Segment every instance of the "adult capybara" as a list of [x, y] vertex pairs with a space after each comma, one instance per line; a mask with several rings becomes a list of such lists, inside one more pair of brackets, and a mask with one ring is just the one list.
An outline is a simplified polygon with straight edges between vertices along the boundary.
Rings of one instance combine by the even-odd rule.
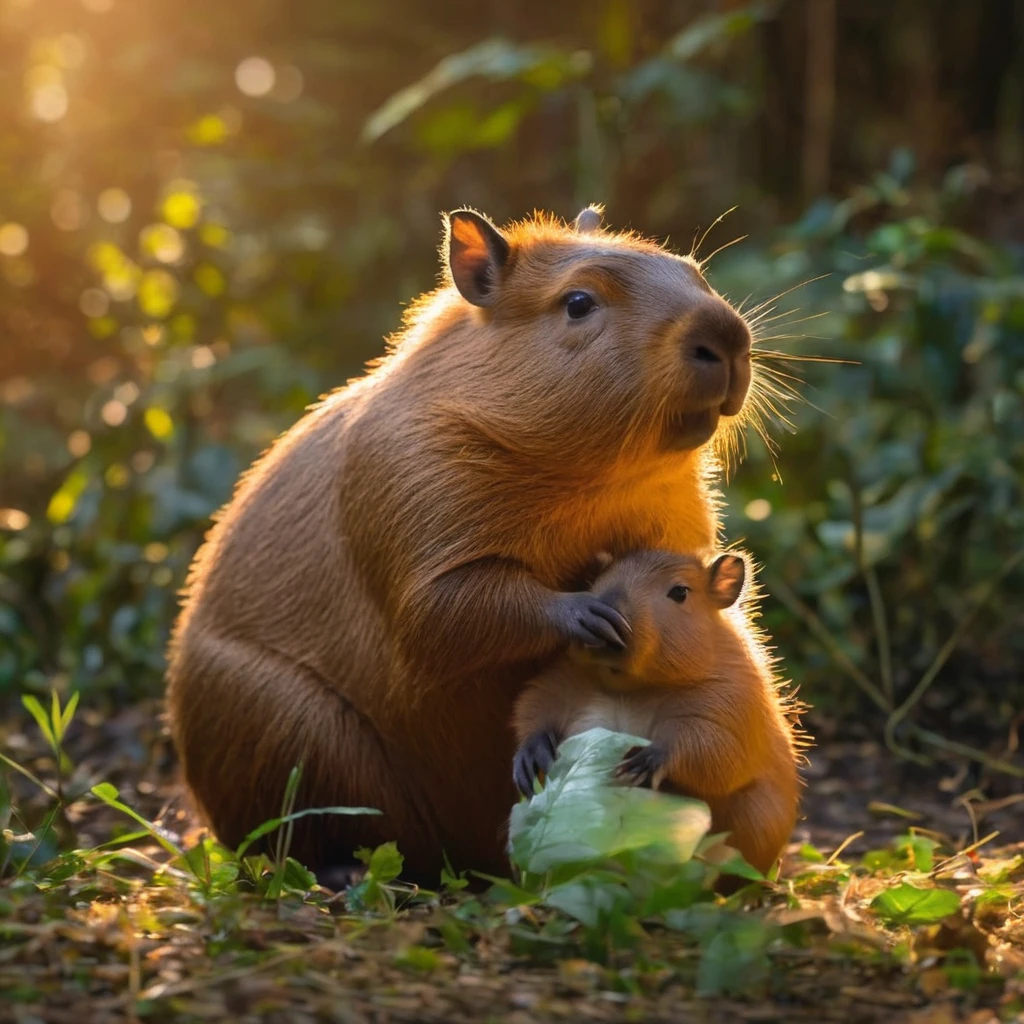
[[758, 871], [767, 872], [783, 849], [794, 827], [799, 799], [797, 764], [804, 739], [795, 722], [796, 703], [775, 677], [772, 661], [760, 645], [749, 643], [751, 616], [741, 597], [747, 572], [744, 557], [731, 552], [706, 563], [695, 556], [645, 550], [613, 562], [591, 588], [596, 597], [620, 611], [632, 625], [625, 649], [570, 652], [530, 682], [516, 704], [515, 725], [520, 745], [514, 763], [515, 780], [522, 793], [531, 794], [535, 776], [548, 768], [562, 739], [599, 726], [650, 739], [651, 743], [628, 754], [618, 773], [629, 782], [657, 787], [664, 780], [673, 791], [707, 801], [712, 813], [711, 832], [729, 832], [729, 841]]
[[461, 210], [446, 218], [446, 284], [415, 303], [385, 357], [366, 375], [331, 394], [277, 441], [241, 481], [196, 558], [170, 650], [168, 703], [172, 730], [188, 785], [219, 838], [230, 844], [279, 811], [289, 770], [303, 763], [298, 806], [360, 805], [379, 808], [382, 817], [309, 816], [296, 823], [291, 853], [316, 869], [349, 860], [353, 847], [396, 839], [410, 874], [434, 881], [445, 850], [456, 866], [504, 870], [504, 823], [515, 794], [508, 767], [516, 745], [510, 715], [522, 685], [568, 643], [621, 645], [629, 628], [620, 613], [585, 590], [584, 570], [598, 550], [619, 554], [642, 547], [708, 552], [719, 543], [713, 439], [737, 425], [751, 379], [750, 334], [742, 317], [708, 285], [697, 262], [636, 236], [605, 231], [592, 207], [568, 225], [540, 215], [500, 231], [481, 215]]

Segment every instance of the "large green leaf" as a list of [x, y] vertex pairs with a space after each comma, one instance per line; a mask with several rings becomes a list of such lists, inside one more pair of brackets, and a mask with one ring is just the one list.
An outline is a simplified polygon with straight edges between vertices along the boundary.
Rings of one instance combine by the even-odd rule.
[[689, 860], [710, 826], [710, 810], [702, 802], [614, 784], [613, 773], [627, 751], [648, 741], [598, 727], [564, 741], [541, 793], [513, 808], [510, 824], [511, 859], [529, 874], [544, 874], [560, 866], [597, 861], [642, 848], [653, 861], [681, 863]]
[[881, 893], [872, 901], [871, 906], [879, 916], [890, 923], [916, 925], [933, 923], [958, 912], [960, 908], [960, 897], [952, 890], [935, 888], [920, 889], [905, 882]]

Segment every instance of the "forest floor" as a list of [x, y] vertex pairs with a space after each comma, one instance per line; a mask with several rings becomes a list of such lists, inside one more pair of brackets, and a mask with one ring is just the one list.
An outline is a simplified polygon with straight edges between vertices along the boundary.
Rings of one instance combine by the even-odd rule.
[[[98, 1024], [139, 1021], [395, 1022], [562, 1021], [897, 1021], [909, 1024], [1024, 1022], [1024, 829], [1019, 796], [986, 801], [967, 791], [964, 772], [910, 769], [875, 744], [826, 742], [811, 752], [804, 813], [777, 884], [765, 886], [747, 916], [774, 936], [761, 959], [740, 946], [701, 949], [664, 926], [638, 928], [631, 947], [581, 951], [571, 928], [555, 928], [551, 911], [531, 906], [491, 908], [485, 896], [458, 890], [419, 900], [392, 886], [373, 910], [353, 909], [342, 894], [291, 887], [273, 899], [217, 882], [218, 864], [208, 861], [193, 874], [166, 866], [167, 854], [145, 835], [117, 855], [97, 849], [131, 821], [91, 795], [70, 802], [62, 845], [78, 850], [49, 869], [30, 869], [0, 884], [0, 1021], [15, 1024]], [[73, 793], [106, 781], [117, 787], [120, 801], [174, 836], [190, 837], [174, 764], [155, 706], [143, 703], [108, 718], [82, 709], [69, 731], [65, 746], [75, 767], [65, 791]], [[55, 778], [55, 763], [34, 727], [0, 722], [0, 748], [43, 780]], [[881, 894], [907, 891], [907, 878], [956, 895], [953, 913], [876, 912]], [[8, 772], [15, 809], [6, 838], [37, 819], [39, 791], [25, 777]], [[709, 968], [726, 979], [713, 996], [697, 994]]]

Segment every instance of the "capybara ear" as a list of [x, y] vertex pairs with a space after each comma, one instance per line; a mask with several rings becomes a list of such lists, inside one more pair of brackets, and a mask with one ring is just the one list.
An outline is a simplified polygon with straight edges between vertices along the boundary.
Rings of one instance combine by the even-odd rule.
[[460, 209], [449, 214], [447, 218], [447, 259], [453, 282], [460, 293], [467, 301], [477, 306], [486, 307], [495, 301], [500, 284], [501, 276], [510, 254], [510, 245], [502, 233], [486, 218], [470, 210]]
[[709, 594], [713, 603], [718, 607], [723, 609], [732, 606], [738, 599], [742, 591], [746, 570], [745, 561], [741, 556], [727, 554], [719, 557], [709, 568]]
[[576, 217], [573, 223], [574, 230], [579, 233], [591, 233], [596, 231], [601, 227], [603, 216], [603, 206], [596, 204], [591, 204], [580, 212]]

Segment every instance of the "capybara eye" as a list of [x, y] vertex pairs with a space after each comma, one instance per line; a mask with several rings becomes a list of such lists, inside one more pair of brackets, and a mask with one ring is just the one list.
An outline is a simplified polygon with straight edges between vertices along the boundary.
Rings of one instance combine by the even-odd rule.
[[676, 603], [681, 604], [685, 601], [690, 589], [683, 585], [674, 585], [668, 592], [667, 597]]
[[573, 291], [568, 294], [565, 299], [566, 309], [568, 314], [571, 319], [580, 319], [584, 317], [596, 307], [596, 303], [592, 296], [583, 291]]

